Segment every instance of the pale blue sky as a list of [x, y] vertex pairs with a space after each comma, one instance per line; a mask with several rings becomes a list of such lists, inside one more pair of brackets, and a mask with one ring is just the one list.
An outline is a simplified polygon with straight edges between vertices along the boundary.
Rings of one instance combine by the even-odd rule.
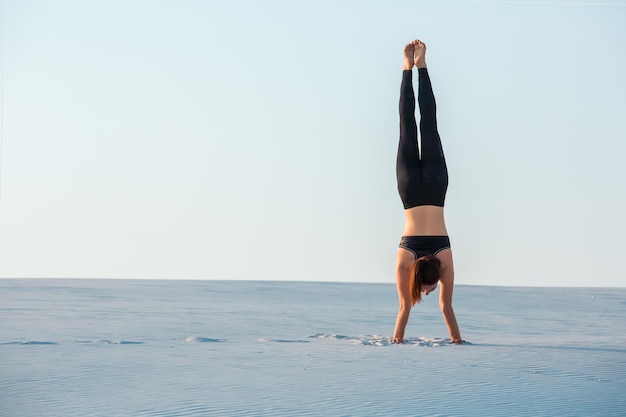
[[299, 280], [393, 282], [395, 257], [404, 219], [395, 181], [395, 155], [398, 137], [398, 102], [402, 45], [417, 37], [427, 43], [429, 68], [438, 105], [438, 121], [451, 176], [445, 210], [459, 284], [558, 286], [626, 286], [623, 262], [626, 245], [626, 1], [296, 1], [8, 0], [2, 186], [0, 201], [0, 277], [57, 277]]

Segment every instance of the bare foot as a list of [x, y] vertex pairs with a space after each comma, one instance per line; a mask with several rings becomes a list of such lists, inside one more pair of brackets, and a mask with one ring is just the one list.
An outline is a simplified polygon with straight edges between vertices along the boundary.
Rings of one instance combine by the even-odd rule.
[[414, 59], [415, 55], [414, 45], [415, 41], [413, 41], [405, 46], [404, 48], [403, 55], [403, 70], [411, 70], [413, 67], [415, 63]]
[[425, 57], [426, 51], [426, 46], [423, 42], [419, 40], [413, 41], [414, 49], [414, 62], [417, 68], [427, 68]]

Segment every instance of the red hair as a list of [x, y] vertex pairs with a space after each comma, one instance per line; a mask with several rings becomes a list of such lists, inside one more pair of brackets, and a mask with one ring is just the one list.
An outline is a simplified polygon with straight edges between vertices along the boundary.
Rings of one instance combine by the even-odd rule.
[[434, 285], [439, 281], [441, 264], [438, 258], [431, 255], [427, 255], [419, 258], [412, 264], [409, 270], [411, 294], [413, 305], [420, 302], [421, 300], [422, 289], [424, 285]]

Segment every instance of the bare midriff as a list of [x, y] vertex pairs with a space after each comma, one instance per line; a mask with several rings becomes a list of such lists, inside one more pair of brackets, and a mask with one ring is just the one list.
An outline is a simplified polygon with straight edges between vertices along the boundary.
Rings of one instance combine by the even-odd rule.
[[437, 206], [428, 205], [424, 206], [418, 206], [403, 210], [405, 213], [405, 226], [403, 236], [446, 236], [448, 235], [445, 224], [444, 217], [444, 208]]

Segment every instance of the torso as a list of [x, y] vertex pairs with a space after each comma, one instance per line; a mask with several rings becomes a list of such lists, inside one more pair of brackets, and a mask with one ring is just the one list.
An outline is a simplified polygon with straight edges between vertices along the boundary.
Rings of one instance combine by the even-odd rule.
[[446, 236], [448, 235], [445, 224], [444, 217], [444, 208], [437, 206], [417, 206], [404, 210], [405, 216], [405, 227], [403, 232], [403, 236]]
[[[403, 210], [405, 213], [405, 227], [403, 232], [403, 236], [448, 236], [444, 218], [444, 207], [428, 205], [426, 206], [418, 206]], [[414, 255], [405, 249], [399, 248], [397, 263], [398, 267], [406, 273], [406, 279], [408, 279], [408, 270], [415, 260]], [[442, 262], [442, 271], [448, 269], [452, 270], [452, 256], [450, 248], [437, 253], [436, 257]], [[446, 280], [446, 273], [442, 279]]]

